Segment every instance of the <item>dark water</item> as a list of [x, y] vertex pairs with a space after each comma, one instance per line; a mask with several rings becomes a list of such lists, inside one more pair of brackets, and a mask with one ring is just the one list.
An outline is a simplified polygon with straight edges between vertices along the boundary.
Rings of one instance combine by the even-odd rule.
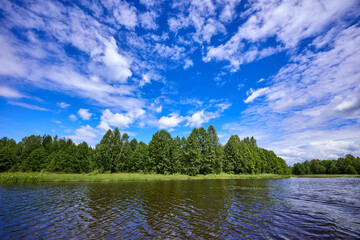
[[273, 180], [199, 180], [104, 183], [54, 184], [18, 185], [0, 185], [0, 239], [8, 239], [135, 239], [246, 239], [360, 239], [360, 178], [329, 178], [325, 179], [305, 178], [292, 178]]

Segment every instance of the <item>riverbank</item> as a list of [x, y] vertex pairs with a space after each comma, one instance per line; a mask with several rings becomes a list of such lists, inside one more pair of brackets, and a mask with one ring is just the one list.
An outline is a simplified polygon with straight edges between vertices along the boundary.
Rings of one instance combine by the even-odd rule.
[[231, 174], [215, 174], [203, 175], [191, 176], [179, 174], [170, 175], [154, 174], [126, 173], [102, 174], [96, 174], [92, 173], [86, 174], [70, 174], [48, 173], [24, 173], [20, 172], [18, 173], [0, 173], [0, 183], [29, 183], [52, 182], [109, 182], [132, 181], [140, 181], [163, 180], [180, 180], [203, 179], [268, 179], [287, 178], [291, 177], [287, 175], [269, 174], [237, 174], [239, 175]]

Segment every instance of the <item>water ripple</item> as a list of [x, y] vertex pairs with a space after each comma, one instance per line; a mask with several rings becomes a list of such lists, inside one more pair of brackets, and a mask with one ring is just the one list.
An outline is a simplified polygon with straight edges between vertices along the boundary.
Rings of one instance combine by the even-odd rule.
[[349, 239], [360, 239], [360, 179], [355, 178], [345, 179], [317, 179], [293, 178], [274, 180], [213, 180], [104, 183], [15, 185], [4, 184], [0, 186], [0, 239], [203, 239]]

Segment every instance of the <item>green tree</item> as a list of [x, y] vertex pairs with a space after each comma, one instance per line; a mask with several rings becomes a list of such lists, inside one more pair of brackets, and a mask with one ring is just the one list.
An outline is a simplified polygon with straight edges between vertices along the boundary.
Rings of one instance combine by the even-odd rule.
[[170, 134], [166, 131], [162, 130], [157, 132], [152, 136], [152, 139], [149, 144], [149, 155], [150, 159], [148, 169], [149, 167], [149, 171], [152, 171], [156, 173], [164, 174], [168, 174], [172, 173], [171, 165], [170, 160], [171, 162], [171, 153], [170, 151], [172, 139]]
[[13, 147], [9, 145], [7, 145], [0, 150], [0, 172], [4, 172], [10, 170], [19, 160], [18, 156], [16, 154], [16, 148]]
[[90, 162], [92, 150], [85, 141], [77, 146], [78, 170], [78, 172], [82, 173], [86, 173], [90, 171], [91, 164]]
[[142, 172], [146, 171], [146, 169], [145, 167], [148, 161], [149, 156], [148, 155], [148, 147], [145, 143], [141, 142], [137, 144], [135, 149], [134, 151], [133, 160], [134, 163], [133, 167], [132, 172]]
[[224, 172], [229, 173], [236, 173], [243, 172], [241, 168], [241, 159], [242, 157], [240, 153], [240, 143], [237, 135], [232, 135], [228, 141], [225, 145], [224, 149], [225, 157], [225, 161], [223, 167]]
[[39, 171], [46, 167], [45, 165], [45, 161], [47, 157], [44, 147], [41, 147], [36, 149], [31, 152], [27, 159], [24, 160], [22, 166], [22, 170], [25, 171], [32, 172]]
[[200, 171], [201, 157], [201, 150], [200, 145], [198, 140], [200, 133], [199, 134], [199, 129], [195, 128], [194, 128], [189, 136], [186, 141], [185, 148], [185, 158], [186, 174], [193, 176], [197, 175]]
[[213, 125], [210, 125], [207, 130], [208, 132], [211, 143], [212, 146], [215, 152], [215, 156], [214, 165], [212, 166], [213, 172], [218, 173], [222, 172], [223, 170], [224, 152], [223, 146], [219, 143], [219, 139], [215, 128]]

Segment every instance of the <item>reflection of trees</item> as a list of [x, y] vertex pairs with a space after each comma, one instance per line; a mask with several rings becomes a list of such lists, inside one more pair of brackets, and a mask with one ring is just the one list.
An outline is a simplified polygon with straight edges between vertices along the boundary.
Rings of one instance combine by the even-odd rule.
[[228, 192], [224, 184], [224, 180], [192, 180], [190, 181], [167, 181], [151, 182], [148, 193], [143, 195], [144, 199], [144, 206], [146, 223], [151, 232], [156, 236], [171, 237], [200, 237], [207, 238], [216, 237], [212, 234], [219, 232], [227, 213], [228, 205]]
[[209, 238], [222, 238], [228, 235], [237, 238], [252, 236], [259, 237], [260, 229], [269, 223], [272, 198], [268, 196], [268, 181], [244, 180], [196, 180], [174, 181], [164, 181], [132, 182], [89, 184], [87, 206], [91, 221], [89, 228], [93, 236], [104, 236], [128, 238]]
[[100, 183], [88, 184], [89, 191], [87, 196], [88, 198], [87, 211], [90, 216], [91, 222], [89, 228], [92, 238], [100, 238], [105, 236], [110, 237], [131, 237], [129, 236], [140, 234], [139, 226], [143, 221], [142, 201], [141, 196], [146, 187], [145, 183], [141, 182], [121, 182], [117, 183]]

